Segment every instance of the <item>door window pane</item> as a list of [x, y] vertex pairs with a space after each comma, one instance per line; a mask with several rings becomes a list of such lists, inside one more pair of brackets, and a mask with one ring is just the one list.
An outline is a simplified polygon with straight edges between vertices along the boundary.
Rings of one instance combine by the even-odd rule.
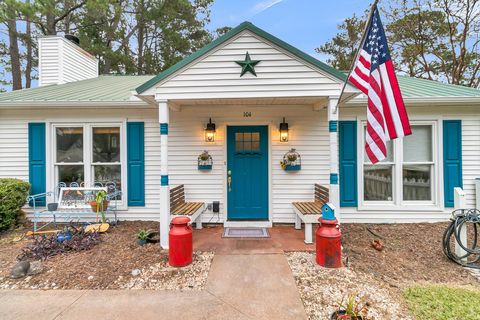
[[84, 182], [84, 166], [82, 165], [59, 165], [58, 168], [58, 182], [64, 182], [69, 187], [70, 183], [75, 182], [79, 184], [79, 185]]
[[245, 140], [243, 138], [243, 133], [237, 133], [239, 132], [235, 133], [235, 141], [241, 141]]
[[413, 201], [426, 201], [431, 200], [431, 165], [405, 165], [403, 168], [403, 199]]
[[114, 182], [116, 186], [117, 191], [121, 191], [121, 165], [94, 165], [94, 179], [95, 183], [101, 182], [103, 186], [107, 184], [107, 183]]
[[432, 161], [432, 126], [428, 125], [419, 125], [415, 126], [412, 126], [412, 134], [403, 138], [403, 154], [404, 162], [428, 162]]
[[98, 127], [93, 129], [93, 162], [120, 162], [120, 127]]
[[77, 128], [56, 128], [56, 156], [57, 154], [56, 162], [83, 162], [83, 128], [79, 127]]
[[392, 201], [392, 170], [393, 166], [389, 165], [380, 165], [365, 165], [364, 170], [364, 201]]

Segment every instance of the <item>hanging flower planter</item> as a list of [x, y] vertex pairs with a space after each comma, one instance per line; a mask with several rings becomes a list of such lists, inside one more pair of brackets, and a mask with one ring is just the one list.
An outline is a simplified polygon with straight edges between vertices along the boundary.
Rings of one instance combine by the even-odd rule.
[[203, 153], [198, 156], [198, 170], [211, 170], [213, 165], [213, 160], [211, 156], [209, 155], [208, 151], [204, 151]]
[[283, 156], [283, 160], [280, 163], [282, 168], [287, 171], [297, 171], [301, 169], [301, 157], [299, 153], [294, 149], [293, 148]]

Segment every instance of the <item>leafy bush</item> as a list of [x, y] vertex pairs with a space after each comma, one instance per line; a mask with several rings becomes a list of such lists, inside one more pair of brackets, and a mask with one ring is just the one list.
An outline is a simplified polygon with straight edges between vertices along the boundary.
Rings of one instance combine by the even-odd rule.
[[30, 184], [26, 182], [16, 179], [9, 178], [0, 179], [0, 231], [8, 229], [15, 224], [21, 212], [21, 208], [25, 205], [27, 196], [28, 196], [30, 188]]
[[57, 235], [53, 234], [48, 236], [42, 235], [38, 235], [34, 237], [33, 242], [22, 249], [22, 253], [16, 258], [19, 260], [39, 260], [37, 259], [45, 260], [56, 255], [73, 251], [74, 252], [89, 250], [101, 241], [99, 233], [95, 232], [84, 232], [82, 228], [76, 229], [71, 227], [66, 231], [62, 232], [71, 232], [71, 239], [61, 242], [57, 239]]

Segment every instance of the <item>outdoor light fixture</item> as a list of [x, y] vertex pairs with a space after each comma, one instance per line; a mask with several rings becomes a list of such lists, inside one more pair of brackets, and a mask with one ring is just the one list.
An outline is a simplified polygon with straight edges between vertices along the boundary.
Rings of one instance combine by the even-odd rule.
[[285, 118], [284, 116], [282, 124], [281, 122], [279, 126], [280, 138], [280, 142], [288, 142], [289, 134], [288, 123], [285, 122]]
[[215, 138], [215, 134], [216, 130], [215, 123], [212, 123], [211, 118], [210, 118], [205, 129], [205, 141], [208, 142], [214, 142]]

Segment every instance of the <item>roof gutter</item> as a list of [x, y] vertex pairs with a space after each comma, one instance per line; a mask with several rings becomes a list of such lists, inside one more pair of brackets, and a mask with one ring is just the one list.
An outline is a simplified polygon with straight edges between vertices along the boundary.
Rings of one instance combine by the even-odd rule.
[[[418, 106], [422, 107], [443, 106], [480, 106], [480, 96], [478, 97], [434, 97], [412, 98], [404, 98], [404, 101], [407, 106]], [[346, 103], [342, 104], [343, 107], [363, 107], [367, 105], [367, 98], [361, 98], [359, 99], [354, 99], [350, 100]]]
[[2, 101], [0, 104], [0, 109], [17, 109], [48, 108], [62, 108], [69, 107], [90, 108], [107, 107], [114, 108], [143, 107], [151, 108], [151, 105], [143, 101], [26, 101], [16, 102]]

